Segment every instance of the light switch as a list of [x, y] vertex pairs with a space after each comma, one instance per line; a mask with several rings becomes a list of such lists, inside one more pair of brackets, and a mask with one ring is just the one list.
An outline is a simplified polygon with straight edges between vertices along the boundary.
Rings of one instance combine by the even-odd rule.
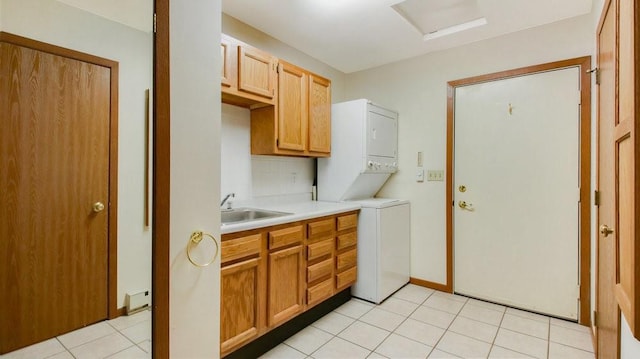
[[430, 181], [444, 181], [444, 171], [442, 170], [428, 170], [427, 173], [427, 180]]
[[416, 171], [416, 181], [419, 182], [424, 182], [424, 170], [422, 167], [418, 167]]

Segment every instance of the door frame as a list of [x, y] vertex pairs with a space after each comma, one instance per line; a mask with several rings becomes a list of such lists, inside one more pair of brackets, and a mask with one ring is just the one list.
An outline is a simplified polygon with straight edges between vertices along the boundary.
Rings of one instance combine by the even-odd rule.
[[446, 283], [442, 288], [448, 292], [453, 292], [453, 245], [454, 241], [453, 230], [453, 194], [454, 174], [453, 170], [454, 152], [454, 119], [455, 89], [459, 87], [512, 78], [522, 76], [574, 67], [578, 67], [580, 75], [580, 87], [581, 107], [579, 131], [580, 156], [579, 161], [580, 196], [579, 211], [579, 257], [580, 305], [578, 318], [580, 324], [590, 325], [591, 283], [590, 279], [591, 245], [590, 231], [591, 219], [590, 205], [591, 183], [591, 77], [587, 71], [591, 65], [591, 56], [581, 57], [504, 71], [447, 82], [447, 127], [446, 162], [446, 200], [445, 204], [446, 218]]
[[119, 68], [118, 62], [73, 50], [42, 42], [5, 32], [0, 32], [0, 41], [27, 48], [100, 66], [110, 68], [110, 114], [109, 137], [109, 182], [108, 189], [109, 193], [107, 238], [108, 242], [107, 249], [108, 263], [107, 273], [108, 277], [107, 284], [107, 319], [112, 319], [124, 314], [125, 308], [117, 308], [117, 239], [118, 179], [118, 90]]
[[169, 321], [170, 271], [170, 140], [170, 83], [169, 0], [154, 0], [154, 15], [155, 22], [153, 52], [153, 142], [152, 159], [153, 163], [152, 188], [152, 318], [152, 357], [158, 359], [169, 359], [170, 325]]

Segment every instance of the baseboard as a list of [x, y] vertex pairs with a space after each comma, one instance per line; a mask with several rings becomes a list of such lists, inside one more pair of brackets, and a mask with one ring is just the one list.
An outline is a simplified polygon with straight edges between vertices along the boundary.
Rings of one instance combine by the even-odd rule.
[[412, 277], [410, 279], [410, 283], [413, 284], [424, 287], [440, 291], [449, 293], [453, 293], [453, 289], [449, 286], [445, 284], [437, 283]]

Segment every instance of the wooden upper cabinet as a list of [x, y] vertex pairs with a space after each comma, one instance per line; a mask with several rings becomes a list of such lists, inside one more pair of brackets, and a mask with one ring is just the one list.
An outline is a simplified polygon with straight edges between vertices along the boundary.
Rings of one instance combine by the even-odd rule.
[[231, 40], [227, 37], [223, 36], [221, 39], [221, 60], [222, 58], [221, 67], [221, 84], [223, 88], [228, 87], [237, 86], [237, 84], [234, 84], [233, 77], [234, 77], [231, 72], [232, 64], [232, 60], [231, 56], [232, 46]]
[[309, 75], [309, 98], [308, 102], [309, 106], [308, 123], [308, 151], [315, 153], [329, 154], [331, 150], [331, 81], [315, 75]]
[[281, 61], [278, 67], [279, 102], [278, 103], [278, 141], [277, 145], [278, 149], [300, 151], [304, 151], [306, 146], [307, 122], [308, 122], [307, 95], [306, 86], [307, 88], [308, 75], [301, 69], [291, 64]]
[[331, 147], [331, 82], [327, 79], [321, 77], [287, 62], [280, 60], [278, 67], [278, 99], [276, 107], [264, 107], [251, 109], [251, 153], [258, 155], [281, 155], [315, 157], [329, 157]]
[[221, 34], [221, 54], [222, 58], [221, 81], [222, 102], [230, 104], [249, 108], [267, 105], [275, 105], [277, 77], [276, 70], [278, 59], [270, 54], [250, 46], [229, 36]]
[[275, 78], [274, 73], [277, 59], [265, 52], [246, 45], [238, 45], [238, 90], [265, 97], [270, 99], [275, 97]]

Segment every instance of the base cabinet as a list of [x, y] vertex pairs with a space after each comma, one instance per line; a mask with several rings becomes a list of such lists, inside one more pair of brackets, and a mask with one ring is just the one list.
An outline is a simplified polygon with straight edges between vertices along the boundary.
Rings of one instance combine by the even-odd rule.
[[356, 243], [353, 239], [356, 233], [357, 211], [325, 217], [259, 229], [223, 235], [221, 247], [221, 312], [220, 349], [222, 358], [228, 354], [334, 295], [356, 282]]

